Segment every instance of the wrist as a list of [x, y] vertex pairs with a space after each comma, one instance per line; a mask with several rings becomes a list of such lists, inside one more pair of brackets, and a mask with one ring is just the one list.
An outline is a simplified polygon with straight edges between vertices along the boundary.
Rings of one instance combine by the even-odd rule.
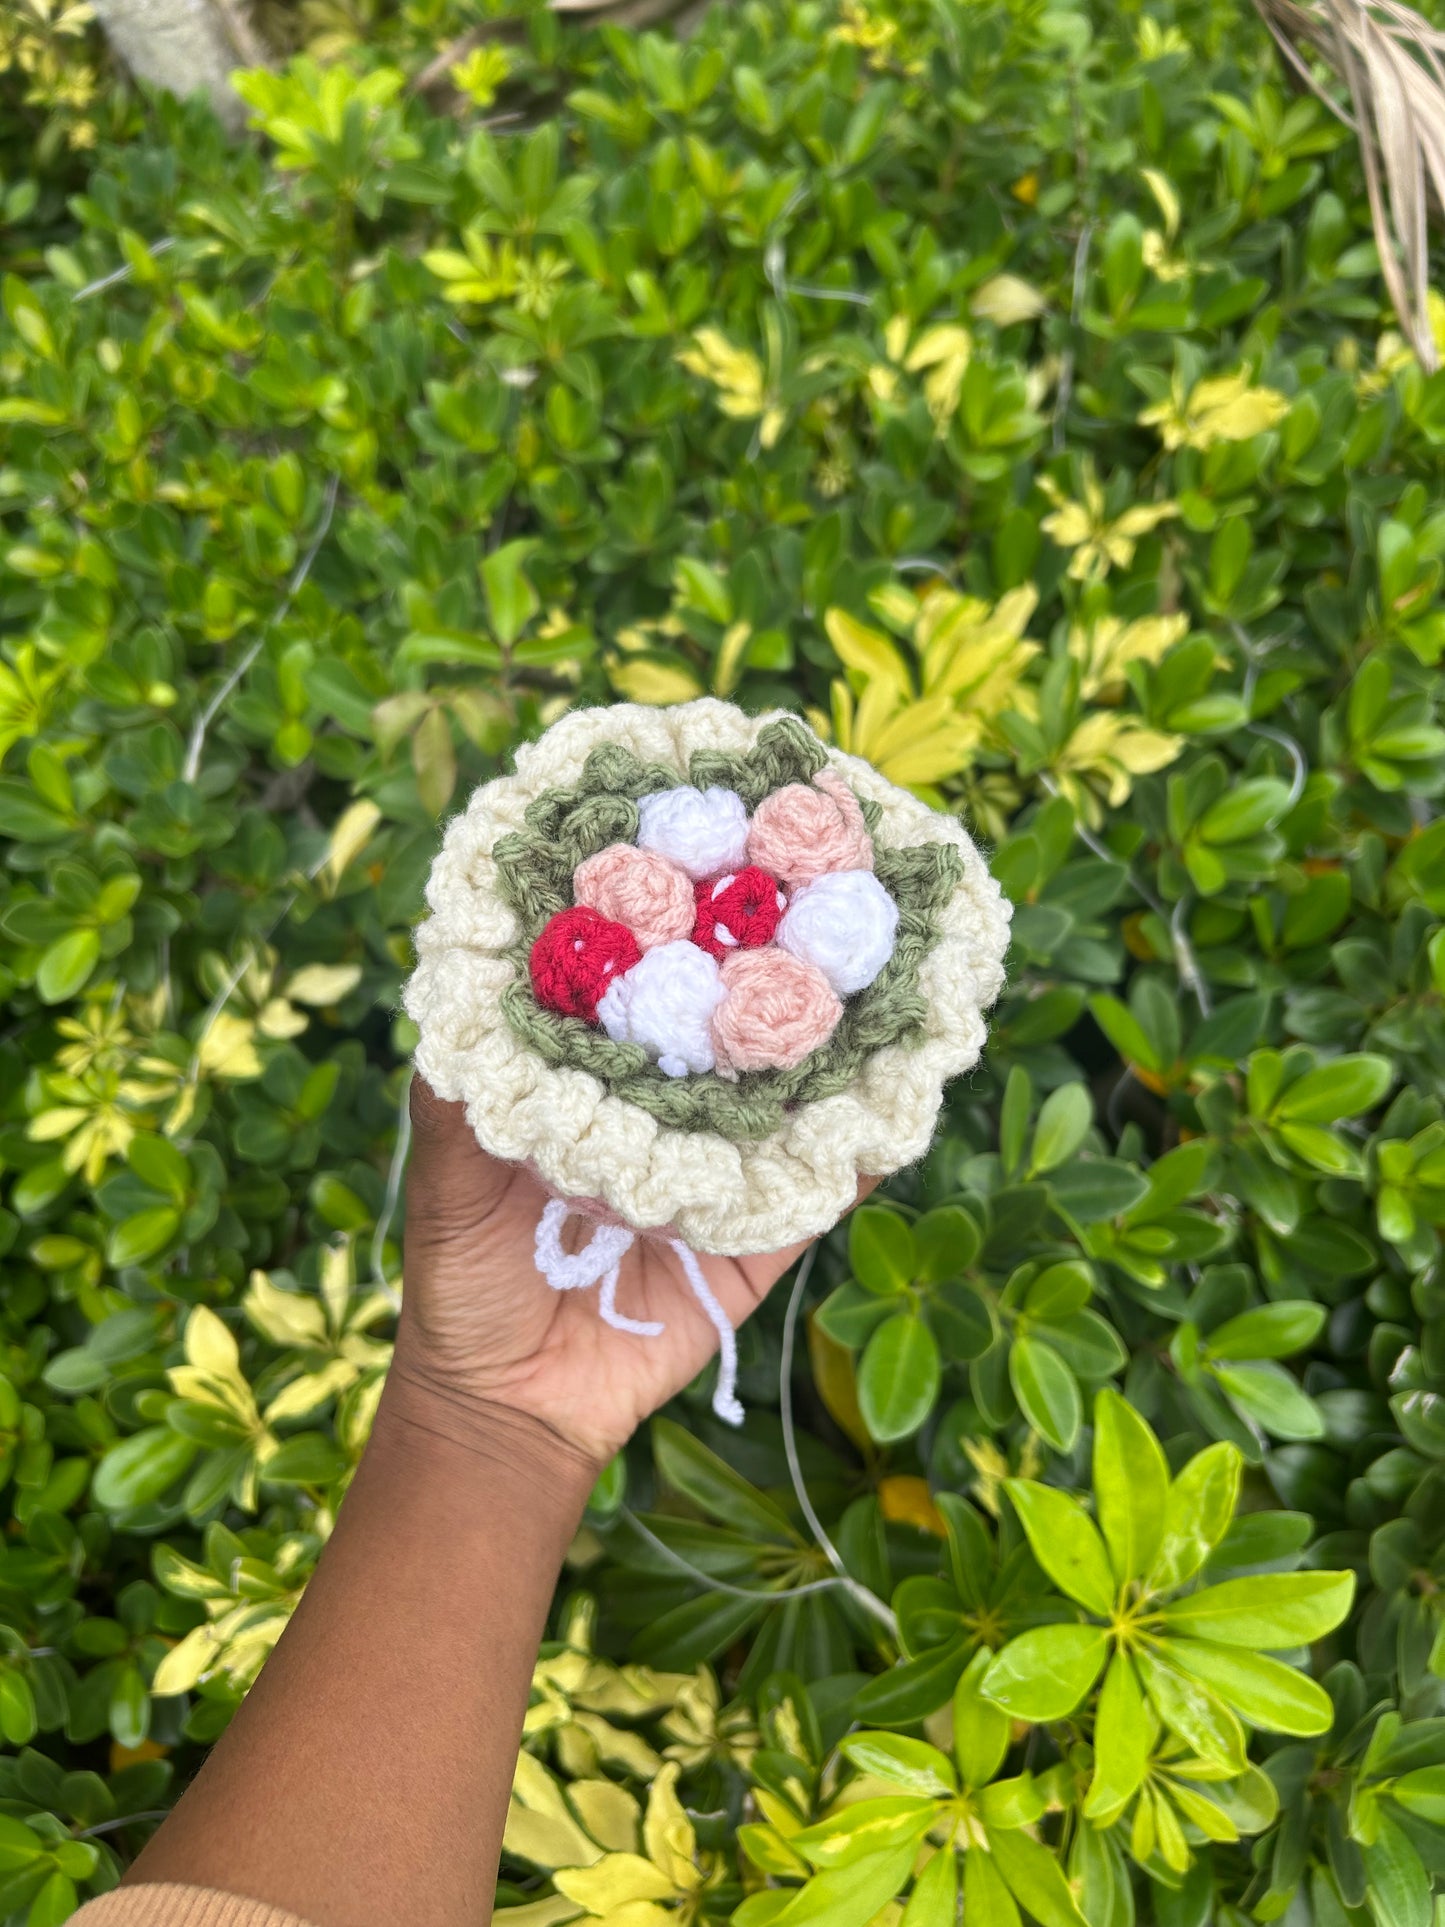
[[545, 1419], [504, 1399], [466, 1390], [407, 1346], [397, 1344], [372, 1433], [424, 1457], [445, 1456], [451, 1477], [473, 1469], [484, 1483], [489, 1502], [499, 1494], [499, 1480], [525, 1489], [529, 1506], [536, 1500], [547, 1514], [565, 1515], [569, 1537], [603, 1468], [589, 1453]]

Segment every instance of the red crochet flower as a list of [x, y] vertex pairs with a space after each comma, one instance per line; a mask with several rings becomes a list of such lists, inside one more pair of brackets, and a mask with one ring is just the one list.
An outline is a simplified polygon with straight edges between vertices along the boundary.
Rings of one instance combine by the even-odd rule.
[[554, 914], [535, 941], [530, 954], [531, 982], [538, 1004], [555, 1013], [597, 1022], [597, 1004], [612, 982], [638, 962], [642, 951], [629, 929], [585, 906], [574, 906]]
[[775, 877], [756, 866], [749, 866], [719, 879], [699, 881], [695, 887], [696, 917], [691, 941], [720, 960], [735, 948], [760, 948], [772, 941], [786, 902]]

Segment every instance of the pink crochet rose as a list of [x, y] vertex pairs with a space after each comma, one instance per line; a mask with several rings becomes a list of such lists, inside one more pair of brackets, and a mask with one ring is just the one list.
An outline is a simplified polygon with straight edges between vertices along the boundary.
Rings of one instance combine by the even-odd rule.
[[811, 784], [791, 783], [765, 797], [752, 816], [748, 834], [748, 860], [792, 886], [806, 883], [827, 872], [873, 869], [873, 847], [861, 809], [846, 781], [834, 771], [823, 771]]
[[573, 878], [574, 903], [596, 909], [601, 915], [630, 929], [643, 950], [691, 936], [696, 911], [692, 879], [680, 868], [656, 852], [618, 843], [604, 849], [578, 865]]
[[842, 1015], [841, 1003], [820, 971], [776, 947], [730, 951], [720, 967], [725, 997], [712, 1016], [712, 1035], [720, 1070], [736, 1072], [774, 1068], [787, 1069], [797, 1065], [828, 1040]]

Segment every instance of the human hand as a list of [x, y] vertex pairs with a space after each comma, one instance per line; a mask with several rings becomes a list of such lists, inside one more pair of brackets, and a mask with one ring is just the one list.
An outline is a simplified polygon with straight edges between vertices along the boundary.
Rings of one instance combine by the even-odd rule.
[[[631, 1318], [662, 1322], [662, 1334], [645, 1338], [611, 1329], [599, 1316], [595, 1291], [554, 1291], [535, 1268], [534, 1237], [548, 1194], [530, 1173], [485, 1154], [466, 1122], [463, 1105], [442, 1102], [418, 1076], [412, 1086], [413, 1149], [408, 1173], [404, 1300], [393, 1372], [467, 1406], [518, 1413], [539, 1422], [598, 1473], [646, 1417], [693, 1379], [717, 1348], [717, 1335], [689, 1286], [675, 1253], [661, 1241], [639, 1238], [622, 1260], [617, 1303]], [[734, 1327], [741, 1324], [806, 1247], [803, 1242], [773, 1253], [737, 1258], [700, 1258], [701, 1270]]]

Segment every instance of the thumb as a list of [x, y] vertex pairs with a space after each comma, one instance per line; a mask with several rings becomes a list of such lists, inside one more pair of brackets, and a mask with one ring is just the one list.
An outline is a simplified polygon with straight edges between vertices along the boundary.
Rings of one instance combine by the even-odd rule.
[[420, 1075], [414, 1073], [410, 1093], [412, 1142], [407, 1174], [407, 1238], [433, 1248], [473, 1234], [492, 1216], [514, 1175], [513, 1168], [493, 1158], [482, 1149], [466, 1119], [465, 1105], [441, 1100]]

